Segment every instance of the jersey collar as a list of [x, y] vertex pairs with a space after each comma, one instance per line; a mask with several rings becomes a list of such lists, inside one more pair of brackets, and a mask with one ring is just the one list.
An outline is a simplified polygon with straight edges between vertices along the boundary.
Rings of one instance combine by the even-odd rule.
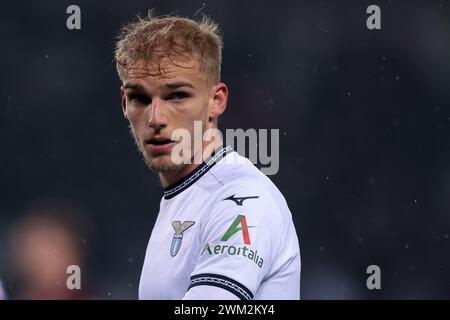
[[191, 172], [189, 174], [173, 184], [165, 188], [164, 189], [164, 199], [170, 199], [183, 191], [193, 184], [199, 179], [210, 169], [216, 164], [218, 159], [220, 159], [232, 151], [232, 147], [228, 145], [219, 149], [214, 152], [203, 162]]

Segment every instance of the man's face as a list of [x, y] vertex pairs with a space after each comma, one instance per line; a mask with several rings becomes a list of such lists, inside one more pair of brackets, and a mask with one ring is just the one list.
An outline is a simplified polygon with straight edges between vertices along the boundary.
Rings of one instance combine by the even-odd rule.
[[[194, 59], [182, 62], [176, 61], [177, 66], [167, 59], [163, 59], [160, 64], [162, 72], [158, 73], [158, 66], [151, 65], [143, 61], [137, 63], [123, 75], [123, 85], [121, 89], [122, 97], [122, 106], [125, 116], [129, 119], [131, 132], [139, 149], [143, 155], [146, 163], [151, 169], [158, 172], [177, 171], [183, 168], [186, 164], [175, 164], [171, 158], [171, 151], [176, 144], [181, 142], [172, 140], [171, 135], [174, 130], [182, 128], [190, 131], [191, 141], [191, 146], [193, 146], [194, 121], [202, 121], [202, 128], [204, 132], [208, 124], [208, 108], [213, 102], [213, 93], [206, 74], [200, 71], [199, 63]], [[191, 155], [198, 151], [191, 149]]]

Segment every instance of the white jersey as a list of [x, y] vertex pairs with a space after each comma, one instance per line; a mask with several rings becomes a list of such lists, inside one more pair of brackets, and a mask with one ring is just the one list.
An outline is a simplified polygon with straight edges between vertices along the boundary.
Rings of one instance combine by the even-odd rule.
[[264, 299], [268, 300], [300, 298], [300, 255], [298, 239], [289, 209], [284, 198], [275, 185], [246, 158], [242, 157], [228, 146], [219, 150], [180, 181], [165, 189], [160, 205], [160, 210], [149, 240], [139, 286], [139, 299], [219, 299], [223, 300], [240, 299]]

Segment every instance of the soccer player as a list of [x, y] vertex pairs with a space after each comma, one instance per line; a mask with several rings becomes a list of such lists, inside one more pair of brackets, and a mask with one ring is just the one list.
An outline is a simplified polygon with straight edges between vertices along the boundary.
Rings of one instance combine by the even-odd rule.
[[[129, 122], [132, 135], [148, 167], [158, 173], [164, 189], [157, 218], [149, 240], [139, 286], [139, 299], [300, 299], [300, 256], [298, 240], [290, 211], [284, 198], [275, 185], [250, 162], [217, 139], [195, 143], [194, 122], [201, 121], [203, 133], [209, 129], [217, 129], [219, 116], [226, 110], [228, 88], [220, 79], [222, 40], [217, 25], [206, 17], [198, 22], [190, 19], [166, 16], [157, 17], [150, 15], [145, 18], [140, 18], [124, 27], [117, 41], [115, 55], [117, 68], [122, 84], [120, 88], [123, 114]], [[181, 145], [190, 147], [190, 161], [176, 161], [173, 151]], [[173, 134], [178, 128], [190, 133], [189, 139], [179, 139]], [[183, 160], [188, 153], [182, 148]]]

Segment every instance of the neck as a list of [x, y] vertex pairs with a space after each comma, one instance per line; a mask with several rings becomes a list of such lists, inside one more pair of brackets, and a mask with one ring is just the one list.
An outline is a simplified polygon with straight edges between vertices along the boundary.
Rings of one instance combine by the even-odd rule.
[[177, 170], [161, 172], [159, 174], [160, 179], [163, 187], [165, 188], [173, 184], [181, 179], [186, 176], [196, 168], [215, 151], [222, 145], [222, 141], [214, 141], [217, 139], [213, 139], [213, 141], [205, 143], [202, 148], [198, 153], [194, 155], [192, 163], [186, 165]]

